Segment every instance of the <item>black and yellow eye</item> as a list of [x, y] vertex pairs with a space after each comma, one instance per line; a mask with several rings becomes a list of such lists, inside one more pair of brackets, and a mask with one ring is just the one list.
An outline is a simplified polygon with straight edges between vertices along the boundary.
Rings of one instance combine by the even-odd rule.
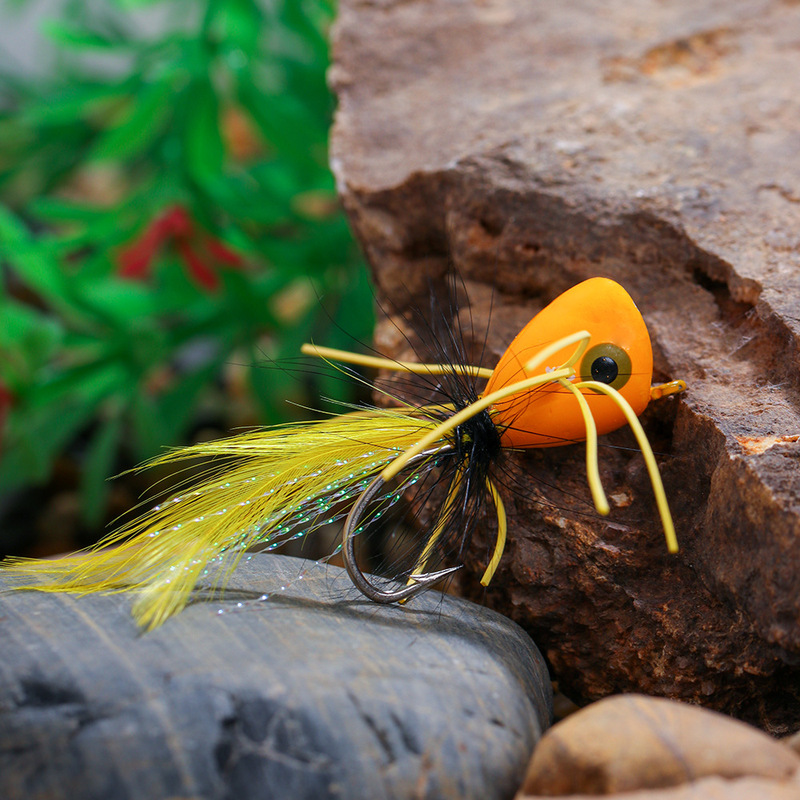
[[610, 356], [604, 355], [593, 360], [590, 369], [592, 379], [607, 384], [612, 384], [617, 377], [619, 371], [617, 362]]
[[587, 350], [582, 359], [580, 371], [581, 379], [585, 381], [595, 381], [609, 385], [618, 390], [626, 384], [630, 377], [632, 368], [630, 357], [627, 352], [617, 345], [609, 342], [596, 345]]

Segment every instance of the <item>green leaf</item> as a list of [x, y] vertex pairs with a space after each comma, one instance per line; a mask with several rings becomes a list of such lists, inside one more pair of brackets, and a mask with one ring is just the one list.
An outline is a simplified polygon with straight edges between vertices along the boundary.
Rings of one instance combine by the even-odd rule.
[[214, 177], [222, 171], [224, 160], [224, 147], [220, 129], [219, 110], [216, 94], [210, 81], [206, 79], [196, 80], [187, 93], [187, 116], [183, 130], [184, 144], [184, 162], [188, 173], [195, 179], [202, 183]]
[[253, 279], [249, 276], [234, 272], [223, 274], [226, 289], [224, 301], [231, 320], [242, 331], [244, 339], [254, 339], [265, 329], [274, 328], [278, 323], [268, 304], [273, 295], [281, 291], [291, 281], [291, 276], [275, 274]]
[[100, 108], [112, 104], [118, 103], [129, 95], [130, 89], [127, 81], [111, 84], [86, 83], [82, 85], [71, 85], [55, 90], [39, 92], [35, 101], [25, 105], [19, 112], [20, 121], [24, 124], [36, 127], [41, 126], [45, 130], [58, 126], [70, 127], [80, 123], [85, 132], [87, 119]]
[[112, 277], [108, 277], [80, 283], [76, 290], [79, 294], [80, 300], [96, 314], [112, 322], [118, 327], [130, 332], [132, 327], [130, 323], [146, 319], [154, 313], [157, 298], [151, 289], [145, 285], [131, 281], [125, 281]]
[[237, 87], [239, 100], [258, 126], [266, 140], [285, 158], [305, 172], [319, 168], [318, 164], [312, 161], [315, 146], [325, 140], [326, 130], [320, 129], [316, 120], [312, 118], [298, 99], [286, 94], [267, 96], [254, 84], [252, 76], [242, 74]]
[[119, 48], [125, 42], [100, 34], [99, 32], [87, 29], [82, 29], [63, 21], [51, 19], [44, 21], [43, 26], [44, 32], [55, 42], [63, 46], [81, 49], [99, 49], [106, 50]]
[[9, 210], [0, 205], [0, 255], [6, 258], [15, 270], [29, 286], [56, 305], [60, 305], [67, 294], [67, 287], [65, 278], [57, 262], [45, 256], [40, 246], [35, 242], [22, 222]]
[[82, 511], [85, 519], [91, 526], [97, 526], [101, 521], [107, 502], [109, 487], [108, 480], [113, 471], [123, 428], [121, 413], [115, 413], [105, 421], [92, 438], [83, 461], [80, 488]]
[[171, 431], [173, 442], [175, 437], [182, 436], [190, 422], [202, 392], [210, 385], [219, 374], [222, 366], [229, 357], [230, 344], [220, 345], [216, 356], [195, 371], [181, 377], [179, 384], [173, 389], [165, 393], [157, 400], [164, 426]]
[[141, 154], [151, 145], [163, 130], [172, 110], [171, 101], [173, 93], [172, 81], [162, 80], [151, 84], [146, 84], [131, 98], [127, 107], [108, 127], [106, 131], [97, 141], [87, 156], [89, 160], [108, 160], [125, 161]]
[[227, 48], [234, 48], [246, 54], [252, 58], [257, 54], [258, 43], [264, 24], [262, 11], [253, 0], [227, 0], [227, 3], [217, 4], [217, 18], [214, 23], [219, 40], [223, 42]]
[[94, 413], [96, 406], [84, 403], [67, 402], [35, 410], [23, 407], [12, 411], [7, 423], [7, 436], [0, 466], [0, 486], [5, 491], [31, 483], [41, 483], [49, 477], [54, 459], [88, 422]]
[[206, 184], [206, 188], [215, 206], [238, 220], [240, 224], [244, 222], [250, 222], [265, 226], [275, 226], [288, 221], [291, 215], [288, 201], [256, 192], [232, 179], [211, 181]]
[[93, 407], [102, 400], [126, 390], [131, 381], [131, 374], [124, 364], [118, 363], [106, 354], [102, 360], [95, 361], [66, 369], [42, 385], [34, 387], [30, 395], [30, 407], [38, 411], [47, 408], [57, 409], [60, 404], [68, 404], [77, 400], [88, 407]]
[[[0, 375], [13, 382], [30, 380], [37, 369], [54, 357], [63, 341], [64, 331], [58, 320], [11, 300], [0, 300], [0, 351], [3, 355], [0, 364]], [[12, 376], [9, 372], [17, 373]]]
[[[295, 359], [299, 343], [312, 334], [329, 345], [341, 337], [325, 316], [311, 309], [292, 315], [273, 296], [302, 276], [310, 276], [325, 296], [352, 295], [331, 309], [338, 322], [360, 335], [368, 328], [371, 299], [360, 282], [349, 288], [357, 258], [343, 215], [315, 214], [297, 195], [333, 189], [325, 152], [332, 102], [323, 77], [329, 55], [324, 33], [332, 16], [333, 0], [113, 0], [105, 5], [68, 0], [50, 33], [62, 46], [57, 72], [43, 80], [7, 82], [1, 90], [16, 106], [0, 120], [0, 193], [20, 214], [0, 209], [0, 253], [8, 272], [33, 291], [48, 313], [13, 302], [0, 321], [1, 375], [14, 375], [18, 400], [8, 427], [10, 445], [0, 464], [3, 480], [37, 480], [48, 474], [54, 457], [80, 432], [91, 432], [82, 492], [91, 516], [99, 513], [114, 452], [126, 433], [141, 455], [150, 455], [182, 434], [214, 387], [215, 376], [233, 348], [260, 359], [256, 342], [268, 330], [276, 358]], [[224, 284], [218, 292], [206, 293], [193, 282], [176, 246], [164, 243], [146, 283], [128, 283], [114, 276], [122, 246], [136, 241], [149, 222], [177, 202], [190, 210], [197, 224], [247, 256], [248, 270], [218, 269]], [[237, 102], [263, 133], [270, 150], [249, 163], [226, 162], [219, 110]], [[294, 414], [285, 397], [308, 403], [309, 383], [281, 370], [255, 367], [251, 382], [269, 422]], [[63, 200], [97, 160], [122, 162], [120, 186], [126, 195], [106, 209]], [[175, 382], [159, 394], [146, 394], [144, 377], [157, 374], [160, 363], [172, 365]], [[167, 11], [163, 27], [145, 35], [137, 23], [146, 6]], [[202, 363], [185, 356], [197, 338], [213, 340], [217, 346]], [[102, 62], [82, 60], [92, 49], [103, 56]]]
[[108, 209], [91, 206], [81, 203], [63, 200], [54, 196], [34, 197], [28, 204], [29, 211], [39, 218], [52, 223], [91, 223], [106, 218], [110, 213]]
[[306, 400], [304, 388], [298, 377], [288, 370], [280, 366], [279, 359], [265, 364], [263, 355], [253, 351], [252, 356], [254, 363], [249, 372], [249, 381], [259, 408], [261, 420], [267, 425], [276, 424], [285, 420], [291, 415], [292, 409], [290, 402], [302, 403]]
[[140, 460], [145, 460], [151, 458], [163, 448], [175, 442], [177, 434], [169, 430], [164, 421], [152, 396], [144, 394], [140, 392], [135, 398], [131, 408], [131, 420], [133, 424], [134, 439], [133, 443], [136, 450], [136, 457]]
[[328, 53], [327, 28], [332, 21], [333, 15], [330, 10], [325, 4], [315, 4], [319, 7], [312, 9], [308, 5], [288, 0], [283, 6], [283, 11], [282, 15], [288, 27], [296, 33], [311, 50], [318, 61], [323, 64], [321, 72], [323, 72], [328, 59]]
[[143, 7], [155, 5], [159, 4], [163, 4], [164, 0], [114, 0], [115, 4], [124, 9], [137, 9]]

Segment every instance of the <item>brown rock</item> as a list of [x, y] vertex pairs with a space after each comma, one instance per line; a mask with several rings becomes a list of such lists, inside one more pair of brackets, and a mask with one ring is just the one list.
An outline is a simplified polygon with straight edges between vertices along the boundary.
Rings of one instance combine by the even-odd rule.
[[[686, 704], [638, 695], [621, 695], [600, 701], [574, 714], [549, 730], [536, 748], [522, 790], [524, 794], [536, 795], [609, 794], [674, 786], [714, 776], [727, 779], [754, 777], [783, 782], [791, 781], [800, 767], [800, 758], [789, 748], [755, 728], [720, 714]], [[800, 784], [794, 782], [791, 787], [800, 794]]]
[[800, 733], [797, 733], [783, 740], [783, 743], [789, 747], [794, 751], [800, 755]]
[[[346, 207], [374, 269], [379, 292], [398, 303], [454, 264], [468, 285], [478, 351], [489, 328], [485, 363], [492, 363], [532, 313], [568, 286], [594, 274], [613, 277], [628, 287], [644, 314], [653, 339], [658, 377], [684, 377], [691, 388], [683, 398], [660, 401], [644, 417], [657, 452], [683, 547], [678, 557], [667, 557], [640, 457], [624, 449], [603, 448], [603, 478], [618, 504], [606, 520], [592, 513], [585, 484], [582, 448], [560, 448], [508, 457], [523, 487], [508, 503], [514, 513], [507, 556], [485, 600], [526, 626], [543, 646], [562, 687], [576, 699], [592, 699], [625, 689], [678, 697], [735, 714], [779, 733], [800, 726], [800, 352], [800, 100], [796, 78], [800, 73], [800, 4], [786, 0], [734, 0], [697, 4], [689, 0], [561, 4], [508, 0], [453, 3], [341, 0], [331, 80], [340, 103], [332, 144], [332, 160]], [[627, 431], [607, 437], [611, 446], [634, 444]], [[390, 355], [409, 356], [401, 338]], [[378, 342], [391, 340], [384, 325]], [[478, 557], [468, 568], [480, 575]]]
[[[761, 778], [743, 778], [730, 781], [720, 778], [706, 778], [692, 783], [666, 789], [644, 790], [604, 796], [609, 800], [685, 800], [798, 800], [800, 796], [800, 785], [793, 783], [781, 783]], [[577, 794], [569, 795], [569, 800], [588, 800], [598, 795]], [[533, 800], [533, 795], [519, 795], [517, 800]]]

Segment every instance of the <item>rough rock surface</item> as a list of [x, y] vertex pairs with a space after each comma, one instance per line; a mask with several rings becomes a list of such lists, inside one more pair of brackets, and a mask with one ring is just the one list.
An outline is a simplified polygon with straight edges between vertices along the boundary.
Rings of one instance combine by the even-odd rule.
[[[531, 750], [551, 716], [551, 687], [543, 659], [525, 633], [502, 616], [467, 602], [432, 593], [409, 607], [378, 607], [354, 596], [343, 570], [279, 556], [259, 555], [240, 567], [230, 582], [226, 601], [196, 603], [152, 633], [140, 634], [130, 616], [131, 598], [125, 595], [84, 597], [0, 592], [0, 795], [7, 800], [141, 798], [314, 798], [511, 797], [521, 782]], [[287, 586], [264, 602], [236, 603], [259, 596], [265, 586]]]
[[756, 779], [764, 786], [763, 794], [743, 795], [754, 798], [791, 790], [800, 798], [800, 757], [789, 747], [755, 728], [712, 711], [669, 700], [638, 695], [620, 695], [602, 700], [572, 715], [549, 730], [536, 748], [520, 794], [533, 796], [616, 795], [647, 789], [660, 789], [700, 782], [715, 777], [733, 786], [743, 779]]
[[[800, 785], [759, 778], [742, 778], [731, 780], [714, 777], [702, 779], [678, 786], [665, 789], [647, 789], [608, 795], [601, 795], [607, 800], [797, 800], [800, 796]], [[565, 800], [588, 800], [599, 797], [595, 794], [571, 794], [563, 796]], [[537, 800], [535, 795], [520, 795], [518, 800]]]
[[[640, 458], [625, 450], [603, 449], [603, 477], [615, 507], [609, 519], [598, 519], [589, 506], [580, 447], [534, 452], [509, 458], [525, 488], [509, 502], [514, 515], [508, 554], [485, 599], [534, 633], [567, 694], [585, 700], [624, 690], [674, 696], [730, 712], [780, 734], [800, 727], [800, 130], [800, 4], [786, 0], [749, 0], [540, 3], [518, 0], [404, 2], [388, 0], [341, 0], [331, 81], [340, 103], [332, 141], [332, 161], [345, 205], [374, 269], [378, 292], [398, 304], [454, 264], [470, 292], [478, 350], [488, 327], [485, 363], [491, 364], [532, 313], [567, 287], [594, 274], [616, 278], [628, 288], [644, 313], [654, 344], [657, 378], [685, 378], [688, 394], [652, 405], [644, 420], [659, 458], [682, 545], [678, 557], [666, 556]], [[378, 347], [399, 358], [413, 356], [388, 322], [378, 333]], [[608, 444], [630, 446], [634, 440], [625, 431], [608, 437]]]

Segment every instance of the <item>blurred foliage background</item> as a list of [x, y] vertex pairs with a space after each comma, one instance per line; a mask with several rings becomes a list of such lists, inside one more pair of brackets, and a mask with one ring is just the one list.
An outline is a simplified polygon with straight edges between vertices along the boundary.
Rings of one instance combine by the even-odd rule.
[[[244, 425], [270, 424], [309, 414], [298, 406], [317, 405], [321, 396], [349, 402], [353, 388], [315, 369], [299, 373], [280, 367], [295, 358], [303, 340], [348, 348], [371, 339], [373, 299], [364, 266], [337, 201], [326, 149], [334, 102], [324, 80], [329, 60], [327, 32], [336, 8], [331, 0], [65, 0], [45, 25], [54, 56], [44, 74], [33, 76], [2, 63], [0, 90], [0, 552], [40, 555], [84, 545], [101, 535], [104, 523], [137, 499], [141, 486], [109, 483], [108, 477], [174, 444]], [[158, 25], [141, 25], [156, 14]]]

